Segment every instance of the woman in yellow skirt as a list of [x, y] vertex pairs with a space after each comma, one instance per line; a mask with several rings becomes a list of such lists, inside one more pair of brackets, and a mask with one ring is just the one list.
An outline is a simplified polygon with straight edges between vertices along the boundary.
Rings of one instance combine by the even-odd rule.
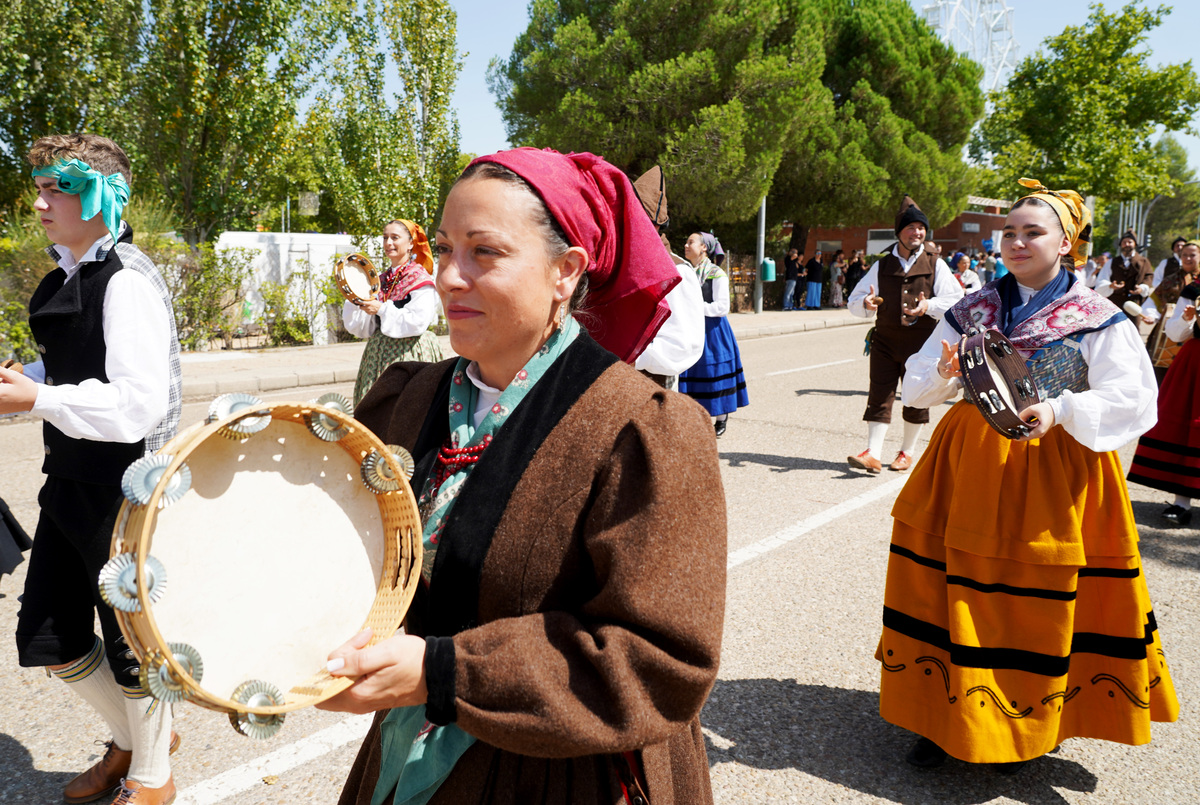
[[1041, 393], [1041, 401], [1020, 412], [1032, 429], [1026, 438], [1012, 441], [991, 428], [973, 405], [961, 400], [945, 415], [895, 504], [880, 647], [882, 717], [921, 736], [907, 757], [916, 766], [938, 766], [947, 755], [1010, 773], [1075, 736], [1139, 745], [1150, 741], [1150, 721], [1175, 721], [1179, 708], [1161, 646], [1137, 546], [1137, 534], [1117, 450], [1155, 424], [1156, 382], [1138, 331], [1122, 312], [1076, 279], [1071, 269], [1085, 261], [1092, 217], [1077, 192], [1048, 190], [1033, 180], [1020, 181], [1033, 192], [1013, 205], [1002, 233], [1002, 254], [1010, 273], [957, 303], [907, 366], [902, 399], [907, 406], [931, 407], [955, 396], [961, 387], [956, 345], [960, 338], [988, 328], [1000, 329], [1023, 352]]

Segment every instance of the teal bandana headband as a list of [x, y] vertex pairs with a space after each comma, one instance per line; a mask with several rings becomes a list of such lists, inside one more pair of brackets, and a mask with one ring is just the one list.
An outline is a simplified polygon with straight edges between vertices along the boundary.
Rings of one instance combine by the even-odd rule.
[[55, 178], [58, 188], [63, 192], [81, 196], [81, 217], [84, 222], [90, 220], [99, 213], [103, 215], [104, 224], [116, 242], [121, 221], [121, 214], [129, 199], [130, 187], [120, 172], [105, 176], [78, 159], [58, 161], [52, 165], [32, 169], [32, 176]]

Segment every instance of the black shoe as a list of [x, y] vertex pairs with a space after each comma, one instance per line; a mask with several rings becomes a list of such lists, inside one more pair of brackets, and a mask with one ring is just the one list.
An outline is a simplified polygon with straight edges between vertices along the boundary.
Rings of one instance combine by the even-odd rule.
[[727, 420], [723, 419], [714, 421], [714, 427], [715, 435], [719, 438], [727, 431]]
[[1162, 516], [1167, 520], [1182, 526], [1186, 526], [1190, 524], [1192, 514], [1191, 510], [1175, 504], [1171, 504], [1162, 512]]
[[919, 768], [932, 768], [942, 765], [948, 754], [932, 741], [924, 737], [919, 737], [905, 758], [908, 763]]
[[1003, 763], [993, 764], [993, 769], [999, 774], [1010, 776], [1016, 775], [1031, 761], [1019, 761], [1017, 762]]

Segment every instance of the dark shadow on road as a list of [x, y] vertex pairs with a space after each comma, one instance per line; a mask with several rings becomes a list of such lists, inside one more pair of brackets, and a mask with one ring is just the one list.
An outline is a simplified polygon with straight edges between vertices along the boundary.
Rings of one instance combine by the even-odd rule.
[[794, 393], [798, 396], [806, 396], [810, 395], [825, 396], [850, 397], [858, 396], [867, 397], [867, 390], [855, 390], [809, 389], [797, 389]]
[[735, 452], [721, 452], [720, 457], [728, 462], [731, 468], [737, 468], [747, 464], [758, 464], [769, 468], [773, 472], [781, 473], [802, 470], [840, 471], [844, 474], [831, 480], [864, 477], [864, 473], [850, 471], [845, 461], [835, 462], [819, 459], [810, 459], [805, 457]]
[[[1133, 502], [1132, 507], [1138, 527], [1140, 552], [1144, 558], [1151, 559], [1189, 570], [1200, 571], [1200, 510], [1197, 510], [1197, 519], [1189, 526], [1176, 525], [1162, 518], [1161, 513], [1170, 500], [1161, 502]], [[1169, 497], [1163, 492], [1163, 498]]]
[[0, 767], [4, 772], [0, 777], [0, 802], [55, 803], [62, 801], [62, 790], [75, 774], [67, 772], [49, 772], [37, 770], [34, 766], [33, 759], [28, 750], [12, 736], [0, 733]]
[[1004, 797], [1029, 805], [1064, 805], [1068, 802], [1053, 787], [1093, 793], [1098, 779], [1080, 764], [1050, 755], [1036, 760], [1013, 777], [999, 775], [989, 767], [950, 760], [940, 768], [919, 771], [903, 761], [915, 735], [885, 722], [878, 714], [878, 694], [874, 692], [801, 684], [791, 679], [718, 680], [702, 714], [702, 724], [718, 738], [705, 737], [710, 764], [733, 762], [761, 769], [791, 768], [873, 796], [900, 803], [948, 803], [952, 805], [973, 805]]

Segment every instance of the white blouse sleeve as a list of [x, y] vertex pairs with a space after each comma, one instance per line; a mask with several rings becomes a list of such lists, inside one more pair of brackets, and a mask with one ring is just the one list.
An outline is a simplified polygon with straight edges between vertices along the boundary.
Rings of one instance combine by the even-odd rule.
[[1054, 410], [1056, 424], [1062, 426], [1073, 438], [1096, 453], [1116, 450], [1149, 430], [1157, 421], [1157, 385], [1145, 346], [1131, 321], [1121, 321], [1099, 331], [1086, 334], [1080, 344], [1081, 353], [1088, 365], [1089, 390], [1081, 392], [1064, 391], [1060, 396], [1048, 401]]
[[878, 291], [879, 262], [875, 262], [864, 277], [858, 282], [852, 291], [847, 302], [847, 307], [852, 314], [858, 317], [867, 318], [874, 316], [876, 312], [866, 310], [863, 304], [864, 300], [873, 287], [876, 296]]
[[376, 326], [375, 321], [376, 317], [369, 314], [364, 310], [351, 302], [347, 301], [343, 305], [343, 322], [346, 329], [351, 334], [360, 338], [368, 338], [375, 332]]
[[402, 308], [389, 302], [381, 306], [379, 316], [383, 334], [392, 338], [405, 338], [419, 336], [437, 321], [437, 295], [433, 286], [426, 286], [411, 292], [408, 303]]
[[1189, 305], [1194, 307], [1195, 303], [1181, 297], [1176, 303], [1173, 313], [1164, 325], [1164, 334], [1173, 341], [1181, 343], [1193, 337], [1194, 331], [1193, 325], [1195, 321], [1185, 321], [1182, 317], [1185, 310]]
[[930, 408], [956, 396], [963, 385], [958, 377], [943, 379], [936, 369], [942, 354], [942, 341], [946, 340], [952, 345], [958, 342], [961, 337], [943, 318], [918, 352], [910, 356], [905, 365], [901, 397], [903, 406], [918, 408]]
[[635, 362], [636, 369], [666, 376], [675, 376], [695, 365], [702, 355], [705, 341], [704, 305], [698, 279], [691, 267], [677, 267], [682, 280], [665, 296], [670, 310], [670, 316], [663, 324], [654, 338]]
[[149, 279], [137, 270], [125, 268], [114, 273], [105, 291], [102, 312], [102, 327], [106, 351], [105, 370], [108, 382], [90, 378], [78, 384], [51, 384], [53, 378], [44, 378], [46, 385], [40, 385], [32, 411], [72, 438], [105, 442], [134, 443], [146, 437], [167, 415], [169, 403], [171, 324], [162, 298]]
[[1113, 292], [1111, 277], [1111, 263], [1107, 263], [1100, 271], [1095, 279], [1094, 288], [1098, 294], [1106, 298], [1111, 296]]
[[713, 303], [704, 303], [704, 316], [709, 317], [718, 317], [725, 316], [730, 312], [729, 279], [727, 275], [713, 279]]

